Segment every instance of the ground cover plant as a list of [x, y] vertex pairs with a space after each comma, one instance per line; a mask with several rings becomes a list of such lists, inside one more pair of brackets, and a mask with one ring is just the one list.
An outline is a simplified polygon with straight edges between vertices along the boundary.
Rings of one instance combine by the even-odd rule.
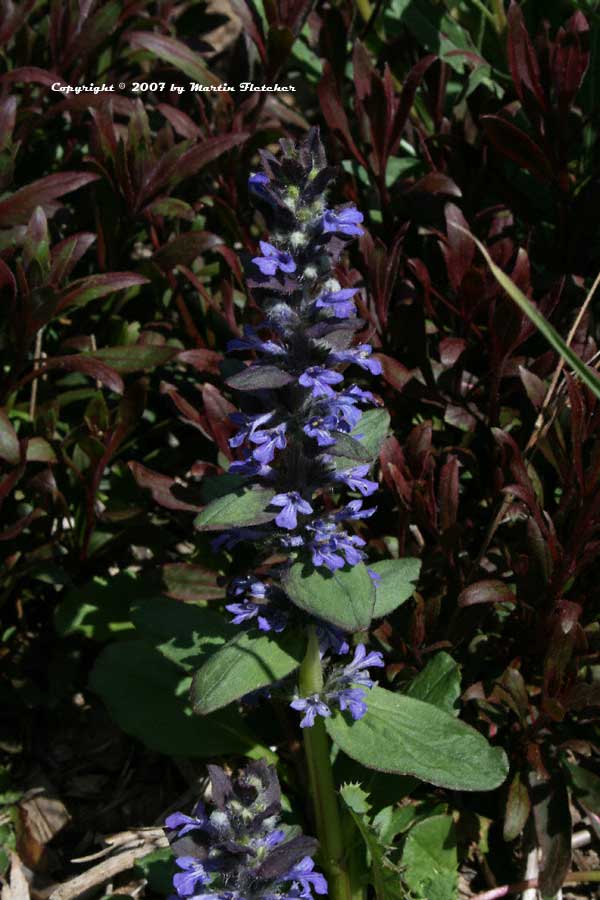
[[[600, 522], [597, 349], [599, 16], [597, 2], [310, 2], [96, 3], [1, 3], [0, 114], [0, 522], [2, 616], [0, 873], [7, 897], [148, 896], [450, 900], [472, 897], [595, 897], [600, 877], [598, 566]], [[242, 89], [242, 85], [294, 86], [288, 92]]]

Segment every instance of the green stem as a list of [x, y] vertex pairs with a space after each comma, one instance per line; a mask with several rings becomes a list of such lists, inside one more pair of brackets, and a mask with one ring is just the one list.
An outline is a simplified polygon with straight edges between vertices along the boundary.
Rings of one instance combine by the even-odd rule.
[[365, 22], [368, 22], [372, 14], [372, 8], [369, 0], [356, 0], [356, 5], [359, 13], [362, 18]]
[[[309, 776], [310, 791], [315, 815], [317, 834], [320, 844], [321, 855], [329, 886], [328, 897], [332, 900], [352, 900], [353, 895], [346, 863], [340, 813], [330, 758], [330, 746], [323, 719], [317, 716], [312, 727], [304, 729], [304, 744]], [[309, 630], [309, 638], [307, 652], [300, 669], [299, 682], [301, 695], [306, 696], [321, 692], [323, 686], [323, 677], [318, 640], [315, 628], [311, 626]]]
[[482, 0], [470, 0], [473, 4], [486, 19], [495, 27], [497, 27], [497, 19], [492, 11], [487, 8]]
[[503, 0], [492, 0], [492, 5], [494, 9], [495, 26], [498, 34], [502, 34], [505, 30], [507, 25], [507, 20]]

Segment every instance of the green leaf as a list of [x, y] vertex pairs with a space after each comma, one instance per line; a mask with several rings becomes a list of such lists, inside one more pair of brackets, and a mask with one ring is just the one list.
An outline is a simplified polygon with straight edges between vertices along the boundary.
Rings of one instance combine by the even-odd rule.
[[193, 220], [195, 215], [193, 207], [184, 201], [180, 199], [169, 197], [160, 197], [147, 206], [144, 212], [159, 216], [181, 218], [188, 220]]
[[455, 707], [460, 695], [461, 687], [460, 669], [451, 656], [444, 652], [440, 652], [430, 660], [426, 667], [415, 678], [406, 691], [406, 695], [433, 705], [455, 716], [459, 714]]
[[255, 636], [243, 631], [213, 655], [194, 676], [192, 691], [192, 699], [194, 711], [203, 715], [226, 706], [251, 692], [286, 677], [299, 666], [305, 651], [304, 640], [300, 634], [286, 634], [276, 639], [268, 635]]
[[567, 763], [567, 768], [570, 778], [574, 795], [581, 804], [596, 815], [600, 815], [600, 777], [582, 766], [569, 763]]
[[176, 868], [174, 864], [173, 852], [169, 846], [149, 853], [135, 861], [135, 871], [146, 880], [151, 891], [162, 896], [169, 896], [172, 892], [172, 881]]
[[413, 595], [421, 567], [421, 561], [414, 558], [405, 558], [396, 560], [391, 559], [373, 563], [370, 567], [380, 576], [380, 580], [375, 583], [376, 598], [373, 618], [380, 618], [390, 613]]
[[405, 895], [402, 887], [398, 868], [394, 865], [388, 857], [386, 846], [382, 844], [379, 834], [374, 830], [371, 820], [367, 814], [369, 810], [368, 794], [361, 789], [360, 785], [348, 784], [342, 787], [340, 793], [362, 837], [370, 858], [371, 878], [377, 900], [403, 900]]
[[469, 726], [432, 705], [410, 697], [375, 687], [368, 692], [368, 711], [362, 719], [351, 723], [339, 712], [325, 722], [326, 727], [331, 737], [344, 753], [369, 768], [399, 774], [411, 774], [422, 780], [436, 785], [459, 790], [491, 790], [503, 782], [508, 771], [506, 756], [502, 748], [492, 748], [482, 735]]
[[366, 630], [369, 626], [372, 618], [375, 599], [375, 589], [366, 567], [363, 563], [331, 573], [327, 570], [315, 569], [305, 563], [299, 562], [292, 566], [284, 580], [283, 587], [294, 604], [305, 611], [350, 632]]
[[347, 434], [340, 433], [336, 433], [336, 443], [327, 448], [327, 453], [336, 458], [335, 462], [336, 468], [340, 468], [337, 462], [337, 458], [342, 458], [346, 461], [350, 461], [353, 466], [360, 462], [365, 462], [371, 459], [371, 455], [367, 447], [360, 441]]
[[405, 842], [402, 858], [403, 878], [407, 885], [416, 896], [423, 900], [456, 900], [458, 893], [458, 865], [456, 831], [452, 817], [448, 815], [431, 816], [416, 824], [409, 832]]
[[466, 234], [473, 240], [484, 257], [493, 275], [509, 296], [525, 314], [550, 344], [570, 366], [596, 397], [600, 399], [600, 380], [590, 367], [571, 349], [560, 335], [519, 288], [492, 260], [484, 245], [466, 229], [453, 222], [454, 227]]
[[241, 490], [247, 483], [247, 477], [245, 476], [227, 472], [219, 475], [203, 477], [200, 487], [202, 502], [207, 504], [228, 494]]
[[152, 750], [170, 755], [204, 758], [227, 753], [247, 753], [254, 741], [241, 722], [235, 711], [223, 711], [201, 720], [193, 716], [187, 698], [191, 680], [174, 664], [165, 658], [146, 640], [132, 640], [109, 645], [102, 652], [96, 661], [90, 677], [90, 685], [102, 698], [112, 717], [122, 730], [139, 739]]
[[47, 440], [41, 437], [34, 437], [28, 440], [26, 450], [26, 458], [27, 462], [41, 462], [54, 463], [58, 460], [52, 447]]
[[406, 27], [424, 50], [435, 53], [455, 71], [462, 73], [467, 61], [478, 60], [477, 71], [482, 70], [481, 78], [493, 89], [497, 89], [491, 76], [491, 67], [481, 56], [468, 30], [462, 27], [453, 16], [446, 11], [445, 5], [427, 0], [393, 0], [384, 8], [383, 23], [388, 38], [396, 37]]
[[147, 638], [151, 639], [159, 652], [186, 671], [195, 671], [214, 653], [228, 641], [237, 634], [238, 630], [229, 624], [221, 612], [204, 607], [182, 602], [158, 595], [139, 598], [132, 606], [131, 617], [136, 628]]
[[54, 612], [54, 623], [58, 634], [62, 637], [77, 633], [98, 641], [105, 641], [124, 631], [131, 631], [134, 627], [130, 617], [130, 604], [133, 597], [139, 592], [145, 593], [147, 589], [141, 586], [135, 575], [129, 572], [123, 572], [114, 577], [104, 577], [96, 576], [84, 585], [69, 590]]
[[341, 788], [340, 793], [347, 807], [354, 812], [360, 815], [368, 813], [371, 807], [368, 793], [364, 791], [359, 783], [346, 783]]
[[373, 825], [383, 843], [392, 843], [397, 836], [408, 829], [419, 813], [419, 808], [413, 804], [402, 806], [391, 805], [385, 807], [379, 811], [373, 820]]
[[0, 459], [3, 459], [13, 465], [17, 465], [20, 460], [20, 454], [19, 441], [16, 433], [6, 413], [0, 409]]
[[290, 373], [272, 365], [250, 365], [239, 372], [231, 376], [226, 379], [226, 384], [234, 389], [242, 391], [252, 391], [268, 389], [273, 389], [285, 386], [295, 381], [295, 377]]
[[[382, 445], [388, 434], [390, 421], [390, 417], [385, 409], [372, 409], [364, 412], [356, 428], [349, 435], [360, 443], [363, 454], [362, 460], [374, 460], [379, 454]], [[341, 470], [354, 467], [357, 462], [357, 458], [349, 455], [343, 456], [337, 455], [334, 461], [335, 468]], [[327, 452], [333, 452], [330, 447]]]
[[270, 521], [276, 517], [277, 511], [269, 512], [265, 511], [276, 492], [258, 487], [254, 487], [246, 490], [228, 494], [213, 501], [204, 508], [194, 521], [195, 528], [200, 531], [223, 530], [229, 528], [260, 524]]

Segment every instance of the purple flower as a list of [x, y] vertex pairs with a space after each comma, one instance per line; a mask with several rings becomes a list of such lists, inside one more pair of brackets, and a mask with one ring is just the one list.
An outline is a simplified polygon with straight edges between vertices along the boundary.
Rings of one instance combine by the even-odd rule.
[[337, 429], [337, 419], [333, 416], [324, 417], [316, 415], [310, 418], [307, 424], [303, 426], [304, 433], [317, 441], [318, 446], [323, 447], [335, 445], [336, 439], [330, 432]]
[[270, 276], [274, 275], [278, 269], [285, 273], [293, 273], [296, 269], [295, 261], [289, 252], [279, 250], [271, 244], [261, 240], [259, 243], [261, 251], [263, 255], [252, 259], [263, 275]]
[[259, 605], [246, 600], [240, 603], [229, 604], [224, 608], [235, 616], [231, 621], [231, 624], [238, 625], [250, 620], [258, 615], [260, 609]]
[[331, 711], [325, 702], [321, 699], [319, 694], [316, 693], [308, 697], [294, 699], [290, 704], [291, 708], [305, 713], [300, 723], [300, 727], [304, 728], [313, 726], [317, 714], [325, 718], [331, 717]]
[[237, 338], [230, 340], [227, 344], [227, 351], [242, 350], [255, 350], [272, 355], [285, 355], [286, 351], [284, 347], [269, 340], [263, 341], [251, 326], [244, 326], [244, 338]]
[[266, 424], [269, 420], [273, 418], [274, 412], [252, 415], [248, 415], [238, 412], [233, 412], [229, 417], [231, 421], [239, 427], [238, 432], [229, 441], [230, 447], [239, 447], [248, 439], [253, 435], [260, 425]]
[[245, 600], [241, 603], [235, 603], [226, 605], [225, 609], [234, 615], [231, 624], [237, 625], [242, 624], [256, 618], [259, 630], [266, 632], [272, 631], [279, 633], [284, 630], [287, 623], [287, 614], [283, 611], [272, 607], [268, 604], [263, 604], [255, 603], [249, 600]]
[[363, 504], [362, 500], [357, 499], [348, 503], [347, 506], [336, 512], [333, 517], [335, 521], [353, 520], [357, 520], [371, 517], [376, 511], [377, 507], [365, 509], [362, 508]]
[[326, 210], [323, 216], [322, 225], [324, 233], [332, 233], [343, 234], [349, 236], [361, 236], [364, 230], [358, 226], [363, 222], [363, 214], [354, 207], [350, 206], [342, 209], [338, 211]]
[[228, 595], [239, 602], [229, 604], [224, 608], [235, 616], [230, 622], [236, 626], [256, 619], [259, 630], [266, 632], [271, 631], [278, 633], [284, 630], [288, 619], [287, 613], [268, 602], [269, 597], [272, 592], [271, 587], [253, 576], [241, 576], [233, 579], [228, 588]]
[[324, 622], [320, 622], [317, 626], [317, 634], [321, 658], [329, 651], [337, 655], [346, 655], [350, 649], [349, 645], [342, 631], [334, 625]]
[[228, 589], [228, 593], [235, 597], [246, 597], [250, 596], [256, 600], [264, 600], [268, 594], [269, 586], [256, 577], [251, 575], [235, 577], [231, 582]]
[[329, 360], [335, 363], [346, 362], [355, 364], [374, 375], [380, 375], [383, 370], [380, 361], [370, 357], [374, 349], [368, 344], [362, 344], [347, 350], [335, 352], [330, 355]]
[[347, 391], [342, 391], [328, 401], [328, 410], [331, 415], [335, 415], [339, 423], [338, 430], [346, 431], [350, 431], [357, 426], [362, 416], [362, 412], [357, 406], [359, 400]]
[[280, 527], [290, 530], [294, 530], [297, 526], [297, 512], [307, 515], [313, 512], [312, 506], [302, 498], [299, 492], [294, 491], [287, 493], [281, 493], [274, 496], [269, 504], [282, 508], [282, 510], [275, 519], [276, 524]]
[[335, 699], [339, 706], [340, 710], [344, 711], [348, 710], [355, 721], [363, 717], [366, 713], [368, 709], [367, 705], [364, 700], [367, 694], [367, 692], [361, 688], [347, 687], [340, 690], [327, 699]]
[[249, 176], [248, 180], [248, 184], [254, 186], [265, 185], [269, 184], [269, 179], [266, 174], [261, 172], [257, 173], [253, 173]]
[[370, 468], [369, 464], [364, 464], [345, 471], [334, 473], [335, 480], [343, 482], [352, 490], [357, 490], [365, 497], [370, 495], [378, 490], [378, 483], [365, 478]]
[[301, 535], [284, 534], [279, 536], [279, 540], [282, 546], [288, 549], [293, 548], [304, 546], [305, 540]]
[[381, 652], [377, 651], [367, 652], [364, 644], [359, 644], [356, 648], [352, 662], [345, 666], [342, 672], [342, 679], [347, 683], [358, 684], [364, 687], [369, 688], [373, 686], [373, 682], [370, 678], [368, 670], [369, 667], [384, 667], [385, 665]]
[[362, 389], [356, 385], [352, 385], [345, 394], [352, 396], [357, 401], [368, 403], [374, 403], [374, 397], [372, 392]]
[[193, 830], [204, 829], [208, 821], [205, 812], [205, 808], [203, 802], [198, 802], [194, 808], [191, 817], [181, 812], [176, 812], [168, 816], [165, 821], [166, 828], [170, 829], [177, 830], [177, 836], [181, 837]]
[[176, 865], [185, 871], [176, 874], [173, 878], [173, 884], [177, 892], [180, 897], [190, 897], [196, 894], [196, 887], [199, 885], [205, 885], [211, 880], [199, 859], [189, 856], [176, 859]]
[[327, 291], [318, 296], [315, 301], [315, 308], [326, 308], [332, 311], [337, 318], [347, 318], [353, 316], [356, 312], [356, 307], [354, 301], [350, 299], [358, 292], [358, 288], [348, 288], [335, 291]]
[[253, 457], [250, 450], [243, 450], [243, 459], [231, 462], [228, 472], [234, 474], [267, 478], [271, 476], [273, 472], [272, 467], [267, 464], [262, 463]]
[[264, 464], [270, 463], [274, 458], [276, 449], [284, 449], [287, 444], [285, 434], [287, 426], [285, 422], [283, 422], [273, 428], [255, 431], [250, 437], [251, 442], [257, 445], [252, 451], [252, 455], [255, 459]]
[[327, 894], [328, 886], [325, 877], [320, 873], [314, 870], [314, 861], [309, 857], [304, 857], [284, 875], [278, 880], [279, 882], [292, 881], [298, 884], [301, 889], [300, 897], [307, 898], [312, 898], [312, 890], [321, 895]]
[[365, 555], [359, 548], [365, 546], [365, 541], [356, 535], [350, 535], [343, 531], [337, 529], [335, 523], [319, 520], [312, 525], [308, 525], [308, 530], [313, 532], [314, 536], [310, 544], [313, 564], [317, 566], [325, 566], [333, 572], [342, 568], [347, 564], [354, 565], [361, 561]]
[[331, 397], [335, 396], [335, 392], [331, 389], [330, 385], [339, 383], [343, 381], [343, 376], [338, 372], [327, 369], [321, 366], [311, 366], [299, 377], [299, 383], [306, 388], [311, 388], [312, 396], [316, 398], [321, 397]]

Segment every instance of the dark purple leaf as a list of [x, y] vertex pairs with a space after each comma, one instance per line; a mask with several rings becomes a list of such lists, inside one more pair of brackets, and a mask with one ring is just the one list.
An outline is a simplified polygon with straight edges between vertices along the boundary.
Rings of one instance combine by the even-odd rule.
[[207, 86], [216, 86], [220, 84], [220, 79], [209, 70], [200, 56], [179, 40], [156, 33], [145, 31], [133, 31], [126, 36], [132, 48], [147, 50], [154, 56], [168, 63], [178, 69], [195, 82]]
[[334, 71], [327, 61], [324, 67], [324, 73], [318, 87], [318, 94], [322, 112], [324, 119], [332, 130], [340, 134], [347, 146], [359, 163], [368, 170], [368, 164], [353, 140], [349, 123], [341, 100], [338, 94]]
[[526, 109], [531, 108], [531, 101], [534, 99], [542, 110], [546, 110], [546, 101], [541, 82], [539, 62], [528, 34], [522, 12], [515, 0], [511, 0], [507, 16], [508, 28], [508, 54], [511, 73], [517, 95]]
[[452, 203], [447, 203], [444, 209], [447, 229], [447, 243], [441, 245], [446, 261], [449, 279], [453, 290], [458, 291], [464, 277], [471, 267], [475, 252], [475, 245], [472, 239], [463, 230], [470, 231], [469, 226], [460, 209]]
[[532, 770], [529, 777], [533, 810], [538, 843], [541, 851], [541, 870], [539, 882], [540, 891], [545, 896], [554, 896], [561, 888], [571, 863], [571, 847], [572, 827], [568, 791], [562, 775], [558, 772], [553, 780], [546, 780]]
[[576, 11], [567, 24], [566, 28], [561, 28], [558, 32], [551, 60], [552, 75], [562, 115], [566, 115], [581, 86], [589, 64], [590, 54], [589, 47], [590, 27], [587, 20], [581, 11]]
[[453, 367], [467, 347], [467, 343], [464, 339], [455, 337], [449, 337], [441, 339], [439, 346], [440, 356], [440, 360], [445, 367]]
[[171, 180], [172, 184], [177, 184], [184, 179], [195, 174], [208, 164], [248, 140], [250, 135], [244, 131], [233, 134], [221, 135], [203, 140], [183, 153], [179, 159], [173, 176]]
[[506, 602], [516, 603], [516, 599], [514, 594], [510, 588], [504, 583], [498, 580], [490, 579], [485, 579], [477, 582], [469, 586], [462, 591], [458, 598], [458, 605], [464, 607], [479, 604]]
[[14, 68], [0, 76], [0, 82], [7, 84], [18, 83], [35, 83], [50, 87], [55, 83], [65, 87], [66, 83], [56, 72], [31, 66]]
[[442, 531], [446, 531], [456, 524], [458, 511], [459, 497], [459, 462], [456, 456], [450, 456], [442, 468], [440, 473], [439, 490], [439, 500], [440, 524]]
[[184, 112], [168, 104], [158, 104], [157, 108], [172, 126], [175, 132], [183, 138], [195, 140], [201, 138], [202, 132], [196, 123]]
[[50, 358], [45, 360], [42, 367], [44, 371], [52, 369], [63, 369], [69, 371], [80, 372], [100, 382], [116, 393], [123, 394], [124, 386], [123, 381], [117, 372], [104, 362], [86, 355], [79, 354], [77, 355]]
[[86, 358], [100, 361], [109, 366], [115, 371], [123, 374], [127, 374], [144, 370], [149, 370], [164, 365], [176, 357], [179, 351], [176, 347], [137, 344], [133, 345], [115, 346], [105, 348], [86, 354]]
[[267, 58], [262, 21], [253, 0], [232, 0], [232, 8], [241, 21], [245, 32], [255, 44], [258, 50], [263, 65], [267, 63]]
[[189, 511], [198, 512], [202, 507], [179, 499], [172, 493], [172, 489], [177, 487], [176, 479], [163, 475], [144, 466], [140, 462], [131, 461], [127, 465], [139, 486], [150, 491], [155, 502], [164, 507], [172, 510]]
[[154, 255], [153, 261], [162, 271], [169, 271], [179, 265], [188, 267], [205, 251], [213, 248], [221, 243], [221, 239], [210, 232], [198, 231], [194, 231], [180, 235], [161, 247]]
[[182, 563], [173, 563], [164, 566], [162, 572], [167, 595], [175, 599], [191, 602], [197, 602], [201, 600], [213, 600], [222, 598], [226, 591], [217, 584], [217, 577], [216, 573], [196, 564]]
[[196, 371], [206, 372], [217, 375], [221, 373], [219, 365], [223, 358], [223, 354], [207, 349], [195, 349], [179, 352], [177, 356], [177, 360], [192, 366]]
[[443, 173], [435, 171], [429, 173], [422, 178], [409, 188], [408, 193], [430, 193], [434, 195], [438, 194], [459, 197], [463, 196], [461, 190], [451, 178]]
[[52, 283], [59, 284], [69, 276], [77, 263], [88, 249], [96, 241], [97, 236], [90, 232], [82, 232], [66, 238], [52, 247], [51, 254], [51, 271], [50, 275]]
[[41, 206], [48, 217], [53, 216], [62, 205], [56, 201], [61, 197], [85, 185], [97, 180], [99, 176], [91, 173], [79, 172], [64, 172], [51, 175], [31, 183], [22, 188], [0, 202], [0, 226], [26, 225], [37, 206]]
[[525, 168], [542, 181], [547, 183], [552, 177], [552, 168], [551, 164], [542, 150], [525, 132], [507, 120], [499, 116], [491, 115], [481, 116], [481, 122], [487, 136], [497, 150], [520, 166]]
[[402, 91], [392, 127], [390, 138], [390, 156], [395, 153], [408, 119], [415, 97], [417, 89], [421, 82], [425, 73], [437, 58], [434, 54], [429, 54], [414, 65], [403, 80]]
[[396, 391], [402, 391], [408, 382], [412, 380], [413, 376], [413, 372], [409, 370], [400, 362], [394, 358], [378, 352], [374, 357], [379, 360], [382, 365], [383, 371], [383, 376], [387, 383], [391, 385]]
[[515, 840], [523, 831], [530, 814], [531, 806], [528, 789], [522, 778], [521, 774], [518, 771], [513, 777], [509, 788], [504, 819], [503, 834], [504, 840], [508, 842]]
[[202, 395], [205, 413], [212, 433], [216, 443], [223, 454], [229, 459], [233, 459], [233, 454], [228, 442], [229, 438], [238, 430], [231, 420], [230, 414], [237, 411], [235, 406], [225, 399], [218, 389], [209, 383], [205, 383], [202, 388]]
[[530, 401], [536, 410], [540, 409], [546, 395], [548, 388], [540, 378], [532, 372], [521, 366], [519, 368], [519, 375]]
[[112, 272], [104, 273], [80, 279], [71, 283], [60, 296], [57, 311], [60, 312], [69, 307], [74, 306], [80, 307], [91, 301], [111, 294], [115, 292], [148, 283], [148, 278], [129, 272]]

